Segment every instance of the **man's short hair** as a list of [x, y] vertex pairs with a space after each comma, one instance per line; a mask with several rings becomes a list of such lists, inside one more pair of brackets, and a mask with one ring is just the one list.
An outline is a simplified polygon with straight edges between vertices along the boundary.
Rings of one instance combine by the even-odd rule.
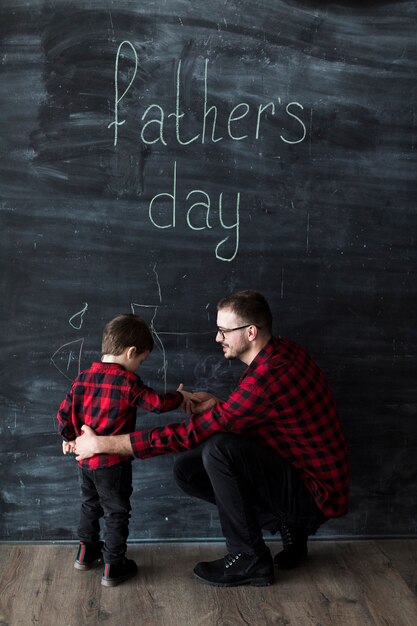
[[149, 352], [153, 350], [154, 342], [150, 329], [144, 320], [137, 315], [129, 314], [122, 314], [117, 316], [107, 323], [103, 331], [102, 340], [102, 355], [108, 354], [116, 356], [122, 354], [125, 349], [129, 347], [135, 347], [138, 353]]
[[217, 307], [218, 310], [228, 308], [232, 310], [240, 319], [244, 323], [253, 324], [264, 329], [271, 334], [272, 328], [272, 314], [268, 303], [263, 295], [255, 291], [245, 290], [230, 294], [219, 301]]

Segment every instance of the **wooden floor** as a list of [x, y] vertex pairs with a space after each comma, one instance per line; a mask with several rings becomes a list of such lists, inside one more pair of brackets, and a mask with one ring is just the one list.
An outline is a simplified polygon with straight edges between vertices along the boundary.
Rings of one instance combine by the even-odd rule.
[[[136, 560], [140, 568], [140, 575], [114, 588], [105, 588], [100, 583], [101, 567], [84, 573], [73, 568], [76, 545], [0, 545], [0, 626], [85, 626], [89, 625], [118, 626], [235, 626], [239, 625], [254, 626], [417, 626], [417, 540], [375, 540], [347, 542], [312, 541], [310, 545], [310, 559], [306, 565], [296, 570], [278, 573], [274, 586], [260, 588], [246, 587], [218, 588], [205, 585], [193, 578], [192, 569], [197, 561], [218, 558], [224, 554], [223, 544], [130, 544], [128, 555]], [[270, 545], [273, 554], [279, 549], [279, 544]]]

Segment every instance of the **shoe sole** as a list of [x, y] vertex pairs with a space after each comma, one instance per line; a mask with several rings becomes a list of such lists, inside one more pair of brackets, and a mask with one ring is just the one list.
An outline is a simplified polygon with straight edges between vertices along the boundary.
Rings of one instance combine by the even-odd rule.
[[134, 577], [137, 573], [136, 571], [135, 573], [120, 577], [116, 579], [107, 579], [103, 577], [102, 576], [101, 582], [102, 586], [109, 587], [114, 587], [127, 580]]
[[238, 586], [249, 585], [258, 587], [271, 586], [274, 581], [273, 577], [261, 578], [252, 578], [244, 579], [239, 581], [227, 582], [216, 582], [208, 580], [204, 578], [193, 572], [196, 578], [204, 583], [208, 584], [212, 586], [221, 587], [234, 587]]
[[75, 568], [80, 571], [86, 571], [91, 569], [97, 566], [101, 560], [102, 559], [98, 559], [94, 561], [87, 564], [88, 563], [80, 563], [79, 561], [75, 561], [74, 564], [74, 568]]

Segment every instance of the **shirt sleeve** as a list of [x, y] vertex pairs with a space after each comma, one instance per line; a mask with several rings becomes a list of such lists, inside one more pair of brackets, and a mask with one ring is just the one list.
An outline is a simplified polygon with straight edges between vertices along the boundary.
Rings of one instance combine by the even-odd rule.
[[62, 402], [60, 406], [57, 414], [58, 426], [58, 430], [60, 434], [66, 441], [70, 441], [76, 439], [76, 433], [72, 423], [72, 413], [73, 393], [71, 389], [65, 398]]
[[130, 437], [133, 450], [135, 456], [143, 459], [153, 456], [169, 453], [174, 453], [195, 448], [215, 433], [224, 432], [242, 433], [255, 423], [259, 424], [262, 412], [263, 399], [260, 388], [256, 385], [240, 385], [231, 395], [226, 402], [218, 403], [210, 410], [200, 415], [194, 414], [189, 418], [178, 423], [174, 423], [146, 430], [131, 433]]
[[160, 394], [144, 384], [138, 376], [131, 390], [131, 405], [149, 412], [160, 413], [170, 411], [178, 408], [182, 404], [183, 398], [182, 394], [179, 392]]

